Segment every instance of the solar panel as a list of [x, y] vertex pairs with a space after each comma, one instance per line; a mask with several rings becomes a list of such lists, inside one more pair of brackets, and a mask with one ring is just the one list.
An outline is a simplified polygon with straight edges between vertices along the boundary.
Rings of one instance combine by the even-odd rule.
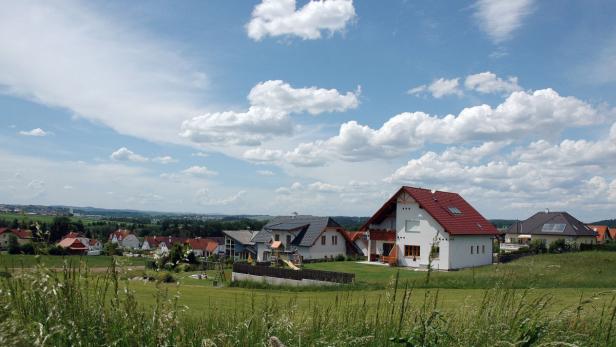
[[544, 224], [541, 230], [543, 232], [564, 232], [565, 228], [566, 228], [566, 224], [558, 223], [547, 223], [545, 224]]
[[448, 207], [448, 209], [452, 214], [457, 215], [462, 214], [462, 212], [456, 207]]

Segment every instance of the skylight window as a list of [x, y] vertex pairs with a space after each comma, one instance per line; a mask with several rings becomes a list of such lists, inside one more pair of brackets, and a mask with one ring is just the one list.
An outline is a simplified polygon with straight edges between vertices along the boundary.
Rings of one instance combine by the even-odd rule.
[[556, 223], [548, 223], [544, 224], [541, 230], [543, 232], [563, 232], [566, 226], [566, 224]]
[[449, 212], [455, 215], [459, 215], [463, 213], [456, 207], [448, 207]]

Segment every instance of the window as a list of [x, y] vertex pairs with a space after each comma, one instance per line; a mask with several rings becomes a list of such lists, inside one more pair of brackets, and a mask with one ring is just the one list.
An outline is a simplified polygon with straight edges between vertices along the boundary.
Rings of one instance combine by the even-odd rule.
[[548, 223], [544, 224], [541, 230], [543, 232], [563, 232], [566, 226], [566, 224], [556, 223]]
[[482, 245], [482, 254], [485, 254], [485, 245]]
[[274, 240], [277, 241], [281, 240], [280, 239], [280, 235], [279, 234], [275, 234], [274, 236]]
[[332, 241], [331, 240], [332, 245], [337, 245], [337, 239], [338, 239], [337, 235], [332, 235], [331, 239]]
[[404, 251], [405, 257], [419, 257], [420, 255], [420, 246], [412, 245], [405, 245], [404, 247]]
[[460, 215], [463, 213], [456, 207], [455, 207], [451, 206], [453, 207], [448, 207], [448, 210], [454, 215]]
[[417, 232], [421, 231], [419, 229], [420, 222], [417, 220], [406, 220], [405, 225], [405, 232]]
[[291, 244], [291, 239], [292, 239], [291, 235], [286, 235], [286, 244], [287, 246]]
[[326, 236], [324, 235], [322, 236], [321, 237], [321, 243], [322, 245], [326, 245]]
[[474, 254], [474, 246], [471, 246], [471, 254]]

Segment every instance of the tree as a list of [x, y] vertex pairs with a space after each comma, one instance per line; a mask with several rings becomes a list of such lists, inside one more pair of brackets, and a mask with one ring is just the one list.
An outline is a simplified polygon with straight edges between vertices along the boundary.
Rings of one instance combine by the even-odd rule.
[[12, 234], [9, 235], [8, 246], [8, 250], [9, 254], [19, 254], [21, 250], [19, 245], [18, 240], [16, 236]]
[[71, 224], [70, 218], [65, 216], [56, 216], [53, 220], [50, 230], [49, 241], [54, 243], [62, 239], [63, 236], [67, 234], [70, 230]]
[[178, 243], [176, 243], [172, 245], [172, 246], [169, 253], [169, 262], [170, 262], [175, 265], [180, 263], [183, 259], [184, 255], [184, 250], [182, 245]]

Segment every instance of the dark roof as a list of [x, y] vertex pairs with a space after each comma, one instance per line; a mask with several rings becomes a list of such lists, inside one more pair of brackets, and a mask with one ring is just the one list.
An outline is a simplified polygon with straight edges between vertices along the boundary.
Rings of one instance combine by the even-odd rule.
[[[539, 212], [524, 221], [519, 221], [513, 224], [507, 229], [507, 233], [514, 234], [553, 235], [576, 236], [596, 236], [595, 232], [583, 223], [566, 212]], [[565, 228], [561, 231], [543, 231], [544, 225], [546, 224], [563, 224]]]
[[227, 236], [233, 239], [243, 245], [254, 245], [254, 242], [250, 241], [253, 237], [253, 231], [249, 230], [223, 230], [222, 232]]
[[292, 240], [291, 244], [298, 246], [312, 246], [317, 239], [326, 227], [334, 227], [341, 228], [341, 226], [330, 217], [304, 216], [281, 216], [275, 218], [269, 222], [252, 238], [252, 242], [270, 242], [272, 231], [298, 231], [298, 235]]
[[397, 198], [400, 193], [406, 192], [443, 227], [446, 232], [452, 235], [493, 235], [497, 234], [496, 228], [457, 193], [438, 191], [433, 191], [422, 188], [403, 186], [364, 224], [360, 230], [367, 230], [371, 224], [377, 224], [385, 218], [396, 209]]

